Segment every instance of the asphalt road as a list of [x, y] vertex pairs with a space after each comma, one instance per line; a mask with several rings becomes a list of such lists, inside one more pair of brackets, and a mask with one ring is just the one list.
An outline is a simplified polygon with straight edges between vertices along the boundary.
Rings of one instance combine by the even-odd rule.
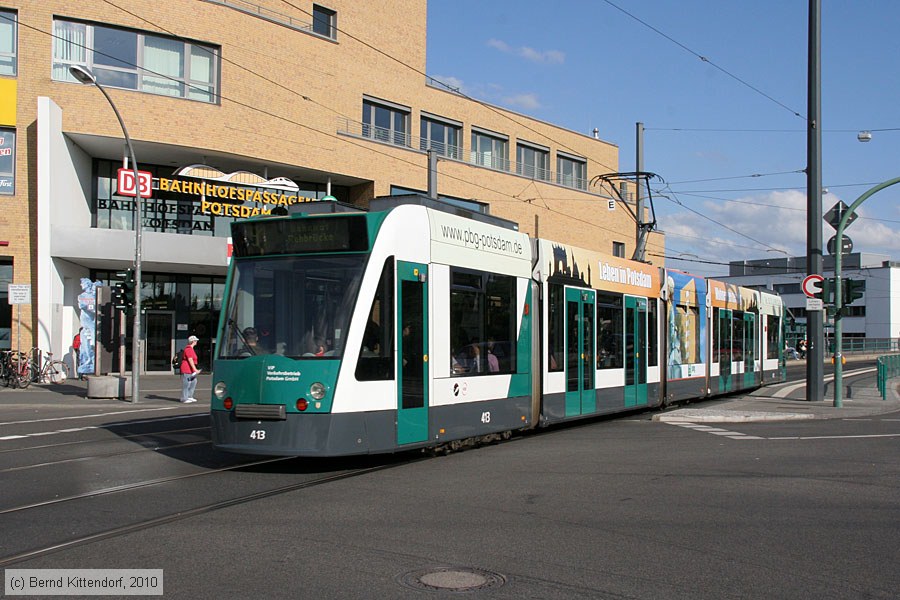
[[125, 418], [72, 396], [68, 420], [63, 409], [49, 417], [0, 423], [0, 565], [5, 569], [164, 569], [165, 598], [459, 598], [453, 586], [485, 587], [464, 596], [499, 598], [895, 598], [900, 590], [900, 463], [900, 413], [866, 418], [713, 426], [655, 423], [650, 412], [590, 421], [443, 457], [422, 458], [419, 454], [340, 460], [265, 459], [218, 453], [211, 448], [205, 406], [169, 404], [162, 381], [156, 402], [139, 405], [147, 411]]

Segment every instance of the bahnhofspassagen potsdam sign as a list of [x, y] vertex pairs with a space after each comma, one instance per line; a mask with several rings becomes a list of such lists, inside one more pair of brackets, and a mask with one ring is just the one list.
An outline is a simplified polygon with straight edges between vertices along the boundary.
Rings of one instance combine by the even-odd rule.
[[[145, 199], [143, 205], [143, 226], [165, 230], [185, 229], [212, 230], [212, 220], [195, 221], [194, 216], [246, 218], [270, 214], [273, 209], [281, 207], [286, 209], [295, 204], [319, 201], [313, 198], [280, 189], [241, 186], [200, 180], [160, 178], [154, 180], [154, 194], [165, 198]], [[97, 206], [98, 210], [121, 211], [133, 212], [135, 202], [131, 199], [99, 199]]]

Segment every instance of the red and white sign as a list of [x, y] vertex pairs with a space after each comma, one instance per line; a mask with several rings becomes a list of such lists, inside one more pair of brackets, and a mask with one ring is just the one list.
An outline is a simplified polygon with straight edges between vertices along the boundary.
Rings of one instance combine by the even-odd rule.
[[[117, 172], [117, 194], [124, 196], [136, 196], [135, 189], [134, 173], [133, 169], [119, 168]], [[152, 172], [138, 171], [140, 182], [140, 195], [143, 199], [152, 197]]]
[[815, 294], [822, 292], [822, 288], [820, 284], [824, 281], [824, 276], [817, 274], [811, 274], [804, 278], [801, 285], [803, 293], [810, 298], [815, 298]]

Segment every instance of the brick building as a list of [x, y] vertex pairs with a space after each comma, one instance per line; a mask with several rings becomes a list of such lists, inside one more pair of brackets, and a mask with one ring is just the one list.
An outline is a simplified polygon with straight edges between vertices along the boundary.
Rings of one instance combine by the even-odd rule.
[[[429, 146], [439, 156], [437, 193], [443, 198], [520, 223], [520, 231], [630, 258], [634, 246], [634, 220], [620, 204], [609, 204], [609, 191], [590, 184], [594, 176], [622, 170], [616, 145], [463, 96], [426, 76], [426, 1], [397, 0], [375, 3], [333, 0], [321, 5], [306, 1], [290, 4], [268, 0], [174, 0], [164, 3], [137, 0], [127, 3], [0, 0], [0, 202], [0, 283], [30, 284], [33, 301], [22, 308], [21, 331], [14, 310], [0, 298], [0, 346], [40, 347], [71, 358], [70, 343], [84, 317], [78, 301], [97, 282], [107, 285], [134, 262], [134, 199], [117, 194], [117, 175], [126, 152], [121, 128], [108, 102], [95, 86], [78, 83], [69, 70], [72, 65], [86, 66], [109, 94], [128, 128], [140, 170], [151, 173], [153, 193], [143, 204], [142, 291], [146, 372], [167, 369], [172, 350], [193, 333], [201, 337], [201, 356], [210, 357], [227, 266], [228, 228], [235, 218], [328, 197], [364, 208], [373, 197], [427, 190]], [[662, 254], [663, 237], [654, 233], [649, 245]]]

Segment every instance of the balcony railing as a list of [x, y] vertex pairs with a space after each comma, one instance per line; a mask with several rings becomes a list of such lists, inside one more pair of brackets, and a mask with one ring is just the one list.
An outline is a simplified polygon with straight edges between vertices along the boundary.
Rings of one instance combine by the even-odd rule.
[[287, 26], [293, 29], [301, 31], [312, 32], [312, 23], [308, 21], [300, 20], [294, 18], [288, 15], [274, 11], [244, 0], [204, 0], [211, 3], [223, 5], [250, 15]]
[[556, 174], [552, 171], [529, 164], [520, 164], [489, 152], [466, 151], [462, 146], [457, 146], [423, 138], [406, 133], [355, 121], [342, 117], [338, 121], [338, 134], [348, 135], [367, 139], [394, 146], [425, 151], [430, 147], [440, 156], [493, 170], [509, 173], [535, 180], [558, 184], [569, 188], [588, 191], [588, 180], [565, 174]]

